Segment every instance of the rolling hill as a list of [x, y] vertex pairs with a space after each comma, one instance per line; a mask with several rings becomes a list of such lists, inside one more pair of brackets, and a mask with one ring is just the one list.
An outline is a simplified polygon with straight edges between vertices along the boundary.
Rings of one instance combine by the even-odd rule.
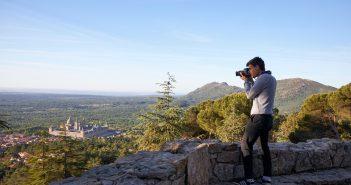
[[305, 79], [297, 78], [293, 78], [289, 79], [277, 80], [277, 87], [275, 100], [275, 104], [282, 113], [289, 113], [294, 111], [298, 111], [303, 101], [309, 96], [313, 94], [321, 93], [325, 93], [333, 91], [337, 90], [336, 89], [335, 87], [325, 85], [315, 81]]
[[[318, 82], [306, 79], [298, 78], [292, 78], [290, 79], [277, 80], [277, 89], [275, 103], [276, 107], [279, 109], [281, 113], [290, 113], [299, 110], [300, 107], [304, 99], [313, 94], [320, 93], [325, 93], [330, 92], [336, 90], [336, 88], [322, 84]], [[210, 99], [216, 99], [232, 93], [243, 92], [243, 88], [231, 86], [224, 82], [220, 83], [216, 82], [212, 82], [205, 85], [191, 92], [186, 95], [179, 98], [182, 106], [186, 106], [198, 103], [205, 100]]]
[[208, 99], [216, 99], [232, 93], [243, 92], [243, 88], [228, 85], [226, 82], [218, 83], [220, 82], [213, 82], [205, 85], [191, 92], [186, 95], [179, 98], [180, 102], [184, 106], [195, 104]]

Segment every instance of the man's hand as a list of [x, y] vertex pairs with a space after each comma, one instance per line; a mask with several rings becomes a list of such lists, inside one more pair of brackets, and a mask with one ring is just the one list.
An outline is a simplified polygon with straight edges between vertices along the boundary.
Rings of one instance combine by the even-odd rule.
[[248, 77], [246, 76], [241, 72], [240, 73], [241, 77], [240, 78], [244, 81], [248, 81], [253, 82], [253, 80], [251, 76]]
[[240, 72], [241, 77], [240, 78], [244, 81], [248, 80], [247, 79], [247, 77], [242, 74], [244, 73]]

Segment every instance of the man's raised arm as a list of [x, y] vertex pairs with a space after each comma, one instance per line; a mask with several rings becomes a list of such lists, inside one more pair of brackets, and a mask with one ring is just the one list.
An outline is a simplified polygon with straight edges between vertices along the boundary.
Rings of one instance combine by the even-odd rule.
[[244, 85], [245, 91], [247, 98], [252, 100], [261, 93], [266, 86], [266, 78], [262, 77], [260, 78], [258, 78], [254, 83], [252, 79], [247, 78], [245, 81]]

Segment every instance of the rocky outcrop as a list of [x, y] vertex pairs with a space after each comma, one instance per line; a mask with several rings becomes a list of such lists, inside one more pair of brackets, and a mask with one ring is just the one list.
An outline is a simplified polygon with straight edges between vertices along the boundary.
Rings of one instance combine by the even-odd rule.
[[[80, 177], [73, 177], [51, 184], [99, 184], [152, 185], [156, 184], [161, 185], [181, 185], [232, 184], [244, 177], [242, 159], [239, 143], [224, 143], [217, 140], [181, 140], [167, 143], [163, 146], [161, 151], [151, 152], [141, 152], [121, 158], [111, 164], [97, 167], [86, 172]], [[310, 140], [306, 142], [294, 144], [290, 143], [270, 143], [272, 161], [274, 180], [277, 184], [328, 184], [325, 178], [333, 179], [337, 179], [342, 176], [334, 176], [338, 172], [344, 176], [342, 183], [348, 183], [351, 178], [351, 158], [351, 142], [342, 141], [327, 138], [323, 139]], [[254, 173], [256, 177], [261, 176], [263, 171], [262, 160], [262, 152], [259, 147], [255, 146], [254, 153]]]

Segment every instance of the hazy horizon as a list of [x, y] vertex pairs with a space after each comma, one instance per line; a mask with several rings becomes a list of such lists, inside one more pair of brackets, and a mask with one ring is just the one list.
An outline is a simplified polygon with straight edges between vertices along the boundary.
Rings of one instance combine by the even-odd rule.
[[[84, 95], [89, 95], [110, 96], [149, 96], [158, 95], [157, 91], [161, 89], [155, 89], [155, 91], [151, 92], [139, 92], [133, 91], [135, 92], [129, 91], [131, 92], [123, 91], [108, 91], [90, 90], [86, 90], [64, 89], [56, 89], [34, 88], [12, 88], [0, 87], [0, 93], [39, 93], [47, 94], [45, 93], [52, 94], [63, 94]], [[210, 83], [213, 83], [214, 81], [213, 82], [209, 82], [196, 87], [192, 90], [188, 92], [178, 92], [174, 94], [177, 96], [182, 96], [187, 94], [197, 89], [198, 88]], [[237, 86], [226, 82], [224, 82], [231, 86], [235, 86], [238, 87], [243, 88], [243, 83], [241, 86]], [[322, 84], [325, 85], [337, 88], [340, 88], [326, 84]], [[311, 79], [303, 79], [306, 80], [310, 80], [315, 81]], [[279, 80], [287, 80], [285, 79], [276, 79]], [[219, 83], [224, 83], [222, 82], [216, 82]], [[319, 83], [320, 82], [316, 81], [315, 82]], [[294, 79], [292, 78], [287, 78], [290, 79]], [[347, 84], [342, 84], [345, 85]]]

